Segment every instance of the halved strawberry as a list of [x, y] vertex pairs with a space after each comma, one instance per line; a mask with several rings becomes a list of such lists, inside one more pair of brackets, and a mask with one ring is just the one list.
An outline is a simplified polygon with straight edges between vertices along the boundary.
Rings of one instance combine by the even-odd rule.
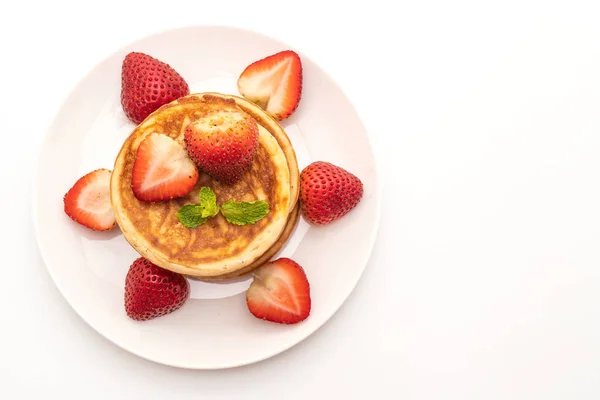
[[198, 171], [194, 163], [189, 157], [184, 147], [173, 139], [163, 134], [153, 133], [146, 137], [138, 147], [132, 173], [132, 190], [138, 200], [152, 202], [167, 200], [184, 196], [190, 192], [198, 181]]
[[102, 231], [110, 230], [116, 225], [116, 221], [112, 208], [110, 198], [110, 183], [111, 171], [106, 169], [99, 169], [89, 173], [78, 179], [65, 195], [63, 199], [65, 213], [74, 221], [93, 230]]
[[251, 64], [243, 71], [238, 80], [237, 84], [239, 92], [245, 97], [259, 106], [278, 120], [284, 120], [294, 113], [301, 98], [303, 78], [303, 70], [300, 57], [293, 51], [287, 50], [269, 56]]
[[246, 294], [247, 305], [250, 312], [257, 318], [281, 324], [293, 324], [303, 321], [310, 315], [311, 307], [310, 286], [303, 268], [294, 261], [288, 258], [280, 258], [265, 264], [255, 271], [253, 281]]

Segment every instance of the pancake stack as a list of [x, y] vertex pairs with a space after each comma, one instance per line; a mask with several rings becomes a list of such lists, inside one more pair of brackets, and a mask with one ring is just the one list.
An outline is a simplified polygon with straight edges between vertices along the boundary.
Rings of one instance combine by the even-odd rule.
[[[116, 220], [126, 239], [139, 254], [158, 266], [196, 279], [207, 280], [221, 280], [234, 278], [250, 272], [271, 259], [285, 244], [296, 226], [299, 215], [299, 172], [295, 152], [288, 137], [277, 121], [256, 105], [240, 97], [216, 93], [200, 93], [185, 96], [162, 106], [147, 117], [131, 134], [124, 143], [116, 159], [110, 182], [110, 197]], [[184, 197], [160, 202], [142, 202], [136, 198], [131, 188], [132, 172], [138, 147], [145, 137], [153, 133], [164, 134], [183, 144], [184, 130], [194, 120], [206, 116], [209, 112], [240, 110], [255, 118], [259, 129], [259, 144], [250, 169], [245, 172], [241, 180], [231, 185], [222, 184], [207, 174], [200, 171], [200, 177], [194, 189]], [[251, 225], [239, 226], [228, 223], [220, 213], [206, 223], [194, 228], [188, 228], [181, 224], [177, 216], [178, 211], [183, 205], [197, 203], [200, 187], [209, 186], [216, 195], [218, 206], [230, 200], [243, 201], [266, 200], [271, 208], [267, 217]]]

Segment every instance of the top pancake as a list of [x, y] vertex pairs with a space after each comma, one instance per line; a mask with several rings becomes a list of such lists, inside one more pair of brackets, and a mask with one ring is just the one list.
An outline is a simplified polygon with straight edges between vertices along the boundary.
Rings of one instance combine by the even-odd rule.
[[[250, 265], [277, 241], [285, 226], [289, 212], [295, 207], [298, 196], [298, 173], [295, 155], [287, 137], [279, 125], [264, 112], [245, 100], [237, 97], [213, 93], [189, 95], [163, 106], [152, 114], [136, 128], [124, 143], [116, 160], [111, 179], [111, 200], [117, 221], [126, 239], [140, 254], [159, 266], [183, 274], [199, 277], [217, 277], [221, 275], [229, 275]], [[131, 189], [131, 175], [138, 146], [146, 136], [152, 133], [163, 133], [183, 144], [184, 130], [190, 122], [214, 110], [243, 110], [255, 118], [259, 128], [259, 145], [250, 169], [244, 175], [240, 181], [232, 185], [224, 185], [201, 171], [199, 180], [195, 188], [185, 197], [168, 201], [152, 203], [138, 201]], [[239, 226], [228, 223], [220, 213], [195, 229], [187, 228], [180, 223], [176, 215], [178, 210], [184, 205], [198, 202], [201, 186], [208, 186], [215, 192], [218, 206], [229, 200], [243, 201], [264, 200], [269, 203], [270, 211], [266, 217], [252, 225]]]

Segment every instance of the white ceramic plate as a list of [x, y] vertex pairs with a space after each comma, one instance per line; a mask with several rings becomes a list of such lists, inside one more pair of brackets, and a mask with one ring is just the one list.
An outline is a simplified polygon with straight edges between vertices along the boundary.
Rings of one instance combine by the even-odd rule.
[[107, 233], [93, 232], [72, 222], [63, 212], [63, 196], [81, 175], [101, 167], [111, 169], [122, 143], [135, 126], [126, 119], [120, 105], [120, 76], [122, 59], [130, 51], [144, 52], [172, 65], [189, 83], [191, 92], [215, 91], [237, 95], [236, 80], [242, 70], [254, 61], [289, 47], [283, 43], [253, 32], [225, 27], [190, 27], [157, 34], [129, 45], [100, 63], [77, 85], [61, 108], [41, 148], [33, 203], [37, 237], [45, 263], [56, 285], [76, 312], [99, 333], [119, 346], [143, 358], [173, 366], [196, 369], [216, 369], [244, 365], [271, 357], [300, 342], [321, 327], [339, 308], [354, 288], [368, 262], [379, 221], [381, 195], [373, 156], [367, 134], [352, 105], [331, 78], [299, 51], [304, 67], [303, 96], [296, 114], [282, 123], [294, 146], [301, 169], [313, 161], [325, 160], [346, 168], [362, 180], [365, 190], [363, 199], [353, 211], [342, 219], [326, 227], [312, 227], [301, 220], [290, 241], [279, 255], [293, 258], [304, 267], [310, 282], [313, 308], [308, 320], [295, 325], [285, 326], [256, 319], [247, 311], [244, 294], [252, 278], [247, 277], [224, 283], [204, 283], [191, 281], [191, 298], [175, 313], [147, 322], [134, 322], [126, 316], [123, 303], [124, 281], [129, 266], [138, 255], [127, 243], [117, 228]]

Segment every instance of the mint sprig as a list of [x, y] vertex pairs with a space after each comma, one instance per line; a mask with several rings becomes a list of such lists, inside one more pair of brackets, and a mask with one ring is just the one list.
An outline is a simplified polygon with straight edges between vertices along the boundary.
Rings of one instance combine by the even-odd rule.
[[205, 223], [211, 218], [217, 215], [220, 211], [224, 217], [229, 223], [240, 226], [253, 224], [262, 219], [269, 213], [270, 209], [269, 204], [263, 200], [248, 202], [229, 201], [225, 203], [219, 208], [217, 205], [215, 193], [208, 187], [201, 187], [199, 195], [199, 203], [185, 205], [178, 211], [177, 216], [180, 222], [185, 226], [189, 228], [195, 228]]
[[208, 187], [201, 187], [199, 195], [199, 204], [189, 204], [184, 206], [178, 211], [177, 216], [180, 222], [185, 226], [189, 228], [195, 228], [203, 224], [216, 215], [217, 215], [219, 210], [216, 203], [216, 194]]

